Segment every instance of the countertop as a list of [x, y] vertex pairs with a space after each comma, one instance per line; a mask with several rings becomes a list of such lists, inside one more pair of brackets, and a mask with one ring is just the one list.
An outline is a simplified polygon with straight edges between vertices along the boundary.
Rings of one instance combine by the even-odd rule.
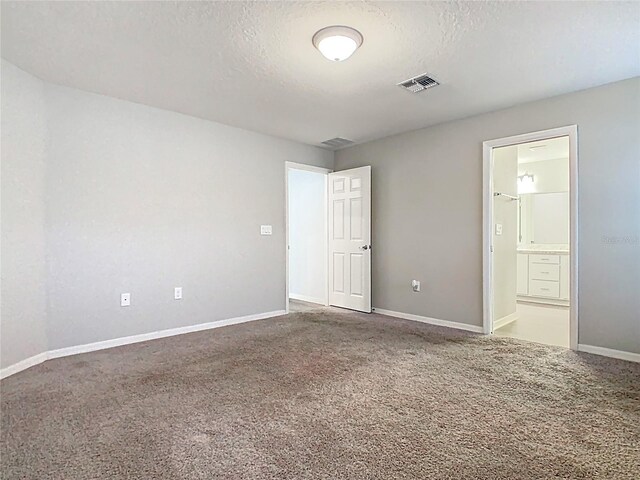
[[517, 248], [518, 253], [535, 254], [550, 254], [569, 255], [569, 245], [563, 244], [531, 244], [529, 245], [522, 245]]

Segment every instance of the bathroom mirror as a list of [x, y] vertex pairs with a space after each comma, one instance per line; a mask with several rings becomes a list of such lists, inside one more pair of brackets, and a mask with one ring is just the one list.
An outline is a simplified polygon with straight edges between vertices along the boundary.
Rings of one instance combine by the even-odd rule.
[[569, 192], [558, 192], [556, 193], [532, 193], [519, 195], [518, 210], [518, 237], [520, 245], [539, 244], [569, 244]]

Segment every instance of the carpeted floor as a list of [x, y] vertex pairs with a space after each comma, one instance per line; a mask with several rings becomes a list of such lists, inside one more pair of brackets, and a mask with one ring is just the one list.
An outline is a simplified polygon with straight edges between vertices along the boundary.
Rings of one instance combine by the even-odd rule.
[[377, 315], [365, 315], [329, 309], [317, 310], [50, 361], [1, 381], [1, 477], [5, 479], [388, 479], [640, 479], [640, 365], [506, 338], [489, 338]]

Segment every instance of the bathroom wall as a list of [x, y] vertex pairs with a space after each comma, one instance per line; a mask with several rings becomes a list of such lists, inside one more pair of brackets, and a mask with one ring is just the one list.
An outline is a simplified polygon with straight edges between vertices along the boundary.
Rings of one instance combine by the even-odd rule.
[[569, 158], [560, 158], [548, 160], [518, 164], [518, 176], [528, 173], [534, 175], [534, 181], [530, 191], [533, 193], [540, 193], [563, 192], [569, 191], [570, 184], [569, 181]]
[[[494, 214], [493, 242], [494, 248], [493, 262], [494, 292], [494, 320], [497, 321], [516, 312], [517, 264], [517, 252], [518, 230], [517, 218], [518, 202], [502, 196], [493, 196]], [[518, 154], [516, 146], [508, 146], [494, 149], [493, 154], [494, 165], [493, 172], [493, 191], [517, 197], [517, 180]], [[500, 225], [501, 233], [497, 230]]]

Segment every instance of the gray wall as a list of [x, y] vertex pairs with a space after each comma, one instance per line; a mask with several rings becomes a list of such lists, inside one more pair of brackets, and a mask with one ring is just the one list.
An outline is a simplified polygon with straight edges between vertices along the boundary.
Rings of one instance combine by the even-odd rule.
[[0, 308], [1, 312], [0, 331], [0, 367], [5, 367], [47, 350], [46, 331], [45, 230], [45, 156], [47, 136], [43, 82], [23, 72], [12, 65], [2, 62], [1, 103], [1, 213], [1, 293]]
[[[16, 296], [16, 306], [2, 309], [3, 345], [35, 343], [34, 339], [14, 336], [14, 324], [33, 337], [44, 338], [43, 313], [39, 308], [38, 325], [23, 325], [23, 317], [43, 303], [42, 286], [46, 276], [48, 288], [48, 346], [49, 350], [222, 319], [285, 309], [285, 160], [333, 168], [333, 152], [124, 101], [44, 83], [44, 92], [50, 140], [46, 153], [46, 182], [43, 176], [43, 150], [29, 145], [32, 137], [45, 127], [41, 116], [32, 116], [31, 104], [42, 99], [34, 91], [24, 92], [23, 83], [42, 83], [2, 61], [3, 106], [3, 252], [3, 276], [8, 273], [7, 289], [37, 288], [38, 302]], [[5, 102], [17, 105], [7, 112], [7, 135], [21, 128], [13, 153], [5, 147]], [[3, 355], [2, 367], [44, 350], [38, 342], [38, 348]], [[19, 234], [8, 230], [29, 228], [29, 243], [23, 245]], [[131, 292], [131, 307], [120, 308], [120, 293]], [[273, 236], [260, 236], [260, 224], [273, 224]], [[183, 300], [173, 300], [173, 288], [183, 286]], [[43, 231], [46, 235], [47, 276], [43, 266]], [[17, 179], [5, 178], [5, 155], [9, 161], [7, 168]], [[24, 263], [31, 268], [25, 277]]]
[[[284, 309], [285, 289], [285, 160], [332, 167], [332, 152], [98, 95], [47, 85], [52, 143], [49, 158], [48, 204], [49, 308], [49, 342], [52, 349], [147, 332]], [[124, 309], [118, 305], [121, 292], [131, 292], [132, 306]], [[273, 224], [273, 236], [260, 236], [260, 224]], [[183, 301], [173, 300], [173, 288], [183, 286]]]
[[[336, 170], [366, 165], [373, 165], [373, 302], [376, 307], [481, 326], [482, 322], [482, 141], [573, 124], [579, 127], [579, 297], [580, 319], [579, 343], [640, 353], [640, 229], [640, 78], [636, 78], [596, 88], [390, 137], [339, 151], [336, 156]], [[411, 293], [410, 282], [412, 278], [423, 280], [422, 293]]]

